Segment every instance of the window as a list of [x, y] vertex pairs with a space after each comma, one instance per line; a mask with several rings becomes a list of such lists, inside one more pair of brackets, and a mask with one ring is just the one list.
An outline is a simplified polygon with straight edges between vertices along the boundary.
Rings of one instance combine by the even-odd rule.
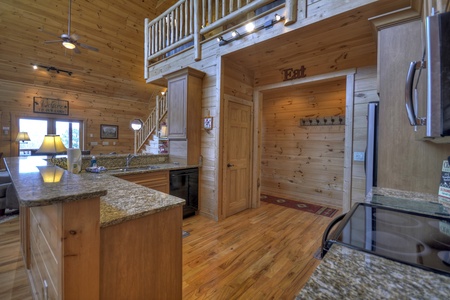
[[31, 140], [27, 142], [19, 142], [19, 155], [32, 155], [41, 145], [45, 135], [54, 133], [55, 134], [60, 135], [64, 145], [68, 148], [76, 148], [83, 149], [82, 129], [83, 122], [71, 120], [51, 119], [19, 118], [19, 132], [27, 132]]

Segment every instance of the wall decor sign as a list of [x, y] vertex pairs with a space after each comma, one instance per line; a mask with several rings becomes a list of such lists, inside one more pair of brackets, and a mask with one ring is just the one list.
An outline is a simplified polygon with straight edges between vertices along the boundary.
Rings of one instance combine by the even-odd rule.
[[295, 69], [291, 68], [282, 70], [283, 76], [283, 81], [285, 81], [302, 78], [306, 77], [305, 70], [306, 72], [306, 68], [302, 65], [299, 69]]
[[204, 129], [207, 130], [211, 130], [213, 127], [213, 117], [205, 117], [204, 119], [203, 126], [204, 124]]
[[51, 114], [68, 115], [69, 113], [69, 101], [57, 99], [48, 98], [40, 97], [33, 97], [33, 112], [36, 113], [44, 113]]
[[109, 125], [101, 124], [100, 127], [100, 138], [103, 139], [117, 139], [118, 137], [118, 126], [114, 125]]

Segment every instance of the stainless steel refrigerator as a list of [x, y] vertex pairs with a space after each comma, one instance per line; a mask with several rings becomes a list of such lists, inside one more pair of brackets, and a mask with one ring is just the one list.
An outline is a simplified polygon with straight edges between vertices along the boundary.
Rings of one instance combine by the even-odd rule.
[[367, 143], [365, 157], [366, 188], [365, 193], [366, 195], [371, 191], [372, 187], [377, 186], [377, 153], [378, 143], [377, 139], [378, 135], [378, 116], [379, 102], [368, 102], [367, 127]]

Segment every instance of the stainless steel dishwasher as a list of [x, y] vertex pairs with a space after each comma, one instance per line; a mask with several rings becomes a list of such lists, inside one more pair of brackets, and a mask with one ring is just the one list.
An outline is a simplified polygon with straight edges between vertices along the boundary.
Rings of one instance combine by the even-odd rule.
[[198, 168], [190, 168], [188, 169], [174, 170], [170, 171], [170, 195], [185, 199], [186, 203], [183, 207], [183, 218], [195, 215], [198, 208]]

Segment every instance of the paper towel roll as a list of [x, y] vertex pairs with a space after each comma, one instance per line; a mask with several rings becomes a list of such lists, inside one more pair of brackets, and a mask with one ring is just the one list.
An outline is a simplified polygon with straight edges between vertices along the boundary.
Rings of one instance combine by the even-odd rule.
[[82, 156], [81, 151], [80, 149], [74, 148], [68, 148], [67, 151], [67, 168], [69, 172], [78, 173], [81, 171]]

